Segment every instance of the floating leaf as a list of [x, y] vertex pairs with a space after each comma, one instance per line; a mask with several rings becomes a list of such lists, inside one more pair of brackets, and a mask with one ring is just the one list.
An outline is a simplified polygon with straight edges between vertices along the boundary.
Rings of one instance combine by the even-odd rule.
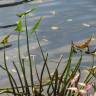
[[22, 22], [21, 18], [20, 18], [17, 23], [17, 28], [14, 30], [17, 32], [23, 32], [22, 23]]
[[35, 24], [31, 30], [32, 33], [36, 31], [36, 30], [39, 26], [42, 19], [42, 16]]
[[24, 12], [17, 13], [16, 15], [19, 17], [23, 17], [23, 16], [28, 14], [36, 9], [37, 8], [33, 8], [33, 9], [28, 10]]

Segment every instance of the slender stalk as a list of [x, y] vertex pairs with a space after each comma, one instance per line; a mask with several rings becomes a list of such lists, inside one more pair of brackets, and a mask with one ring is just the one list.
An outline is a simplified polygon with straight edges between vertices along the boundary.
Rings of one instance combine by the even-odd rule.
[[94, 55], [92, 55], [92, 67], [94, 67]]
[[45, 58], [43, 52], [43, 51], [40, 44], [36, 31], [35, 30], [35, 35], [39, 46], [43, 59], [45, 62]]
[[53, 85], [55, 85], [54, 90], [54, 96], [58, 95], [57, 94], [58, 81], [59, 81], [58, 74], [58, 70], [55, 70], [55, 71], [54, 75], [55, 73], [54, 77], [55, 81], [54, 79], [55, 84]]
[[60, 91], [60, 87], [62, 83], [61, 81], [63, 80], [64, 77], [64, 83], [65, 83], [61, 91], [61, 93], [63, 92], [64, 94], [67, 83], [66, 82], [69, 74], [70, 66], [73, 54], [73, 48], [71, 46], [71, 51], [69, 55], [69, 57], [67, 63], [67, 64], [61, 75], [58, 86], [57, 92], [59, 92]]
[[[50, 79], [51, 82], [52, 80], [49, 69], [47, 63], [47, 62], [42, 49], [37, 35], [36, 30], [35, 32], [36, 38], [41, 52], [43, 59], [45, 65]], [[51, 84], [52, 88], [54, 91], [54, 87], [52, 81]], [[48, 53], [47, 54], [48, 56]]]
[[[53, 80], [55, 76], [56, 71], [57, 71], [60, 64], [62, 60], [63, 56], [63, 54], [60, 58], [60, 59], [55, 70], [51, 80], [53, 81]], [[48, 94], [49, 92], [49, 90], [51, 86], [50, 84], [47, 91]], [[58, 89], [57, 92], [58, 94]]]
[[40, 84], [40, 80], [39, 76], [36, 65], [35, 63], [35, 69], [37, 77], [37, 78]]
[[22, 64], [20, 51], [20, 32], [18, 32], [18, 54], [20, 66]]
[[[18, 52], [19, 62], [22, 69], [22, 64], [20, 51], [20, 32], [18, 32]], [[13, 61], [14, 68], [15, 67], [17, 69], [17, 73], [21, 84], [23, 93], [25, 93], [25, 92], [24, 88], [23, 83], [19, 74], [19, 72], [17, 68], [14, 63]]]
[[14, 61], [13, 64], [15, 68], [20, 82], [22, 90], [23, 90], [23, 93], [25, 93], [23, 84], [22, 79], [20, 75], [19, 71]]
[[[11, 73], [9, 71], [9, 74], [13, 81], [15, 86], [14, 89], [17, 89], [18, 94], [19, 92], [18, 87], [16, 82]], [[0, 65], [1, 68], [6, 71], [6, 67], [5, 69], [4, 67]], [[11, 88], [10, 87], [10, 89], [11, 89]], [[6, 90], [6, 89], [5, 88], [5, 90]]]
[[6, 56], [5, 47], [5, 43], [4, 45], [4, 62], [6, 71], [11, 85], [14, 95], [15, 96], [15, 92], [16, 94], [13, 83], [11, 79], [7, 65], [6, 60]]
[[55, 70], [55, 71], [59, 69], [58, 68], [63, 58], [63, 54], [60, 58], [60, 59]]
[[43, 67], [41, 71], [40, 82], [40, 90], [39, 90], [41, 94], [42, 90], [42, 79], [44, 71], [46, 64], [48, 56], [48, 55], [47, 53], [46, 59], [45, 59]]
[[[30, 93], [27, 81], [25, 73], [24, 60], [21, 59], [20, 48], [20, 31], [18, 34], [18, 54], [20, 66], [24, 77], [25, 86], [26, 90], [26, 94], [28, 94], [28, 96], [30, 95]], [[21, 79], [20, 80], [20, 76], [18, 74], [19, 78], [23, 92], [24, 93], [25, 93], [24, 86]]]
[[30, 53], [29, 46], [28, 33], [27, 25], [26, 14], [25, 17], [25, 23], [26, 33], [27, 45], [27, 50], [29, 59], [30, 71], [30, 75], [31, 81], [32, 89], [33, 91], [33, 78], [32, 69], [32, 65]]
[[[40, 50], [44, 61], [44, 66], [42, 67], [46, 67], [50, 80], [50, 85], [51, 85], [53, 90], [55, 91], [53, 84], [51, 75], [48, 67], [47, 62], [42, 49], [37, 35], [36, 30], [35, 32], [36, 38], [39, 45]], [[48, 54], [47, 53], [47, 55], [48, 55]]]
[[84, 81], [84, 83], [88, 83], [92, 77], [91, 74], [92, 73], [89, 73]]
[[26, 90], [26, 94], [28, 94], [28, 96], [30, 96], [30, 92], [28, 84], [27, 79], [25, 72], [24, 59], [22, 59], [22, 68], [21, 66], [24, 78], [25, 86]]

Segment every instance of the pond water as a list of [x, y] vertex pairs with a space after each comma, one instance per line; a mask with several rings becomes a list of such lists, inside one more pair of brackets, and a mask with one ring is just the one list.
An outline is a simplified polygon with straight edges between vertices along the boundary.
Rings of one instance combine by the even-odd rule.
[[[96, 1], [94, 0], [35, 0], [28, 3], [26, 3], [19, 5], [10, 7], [6, 7], [0, 8], [0, 26], [6, 25], [15, 24], [18, 19], [16, 16], [16, 13], [24, 11], [34, 7], [37, 8], [34, 12], [29, 14], [27, 19], [28, 21], [28, 29], [30, 30], [35, 22], [37, 20], [42, 16], [44, 16], [44, 19], [43, 19], [39, 28], [37, 31], [38, 37], [40, 41], [42, 47], [44, 51], [44, 52], [48, 52], [49, 56], [49, 60], [51, 63], [51, 60], [57, 61], [57, 60], [61, 55], [62, 53], [65, 57], [64, 56], [65, 60], [70, 50], [70, 46], [71, 40], [75, 41], [79, 41], [82, 40], [96, 32], [96, 27], [95, 29], [96, 23]], [[13, 46], [5, 50], [8, 52], [5, 54], [8, 56], [6, 56], [9, 68], [12, 69], [13, 69], [12, 64], [12, 60], [17, 61], [18, 54], [17, 51], [17, 33], [14, 31], [15, 27], [11, 27], [9, 28], [1, 28], [0, 31], [0, 39], [4, 36], [10, 32], [13, 32], [9, 39], [9, 43], [13, 44], [11, 45]], [[29, 36], [30, 40], [30, 50], [32, 55], [36, 55], [36, 62], [40, 68], [40, 64], [42, 59], [42, 57], [35, 37], [33, 33], [32, 35], [33, 36]], [[22, 57], [26, 56], [26, 40], [25, 33], [22, 33], [20, 42], [21, 44], [21, 51]], [[85, 62], [90, 61], [91, 57], [89, 56], [85, 56], [81, 66], [89, 66], [91, 65]], [[3, 64], [3, 50], [1, 50], [0, 53], [0, 64]], [[0, 78], [2, 82], [6, 81], [6, 75], [5, 75], [1, 73], [0, 72], [1, 76]], [[96, 45], [95, 41], [91, 44], [95, 46]], [[6, 85], [6, 83], [1, 83], [3, 84], [0, 84], [2, 86]], [[78, 57], [75, 57], [74, 60], [75, 62], [75, 59], [78, 59]], [[29, 30], [29, 35], [30, 35], [30, 31]]]

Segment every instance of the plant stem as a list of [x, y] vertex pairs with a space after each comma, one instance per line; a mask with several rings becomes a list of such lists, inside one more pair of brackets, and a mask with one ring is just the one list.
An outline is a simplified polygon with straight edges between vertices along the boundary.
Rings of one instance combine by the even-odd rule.
[[27, 49], [29, 61], [30, 69], [30, 75], [31, 81], [32, 91], [33, 89], [33, 79], [32, 68], [32, 64], [30, 54], [29, 46], [28, 33], [27, 25], [26, 14], [25, 17], [25, 23], [26, 33], [27, 45]]
[[5, 47], [5, 43], [4, 45], [4, 63], [7, 74], [12, 88], [14, 95], [15, 96], [15, 92], [16, 94], [14, 87], [12, 80], [10, 76], [8, 68], [6, 62], [6, 56]]
[[92, 67], [94, 67], [94, 55], [92, 55]]
[[[22, 64], [20, 51], [20, 32], [18, 32], [18, 52], [19, 62], [22, 69]], [[23, 93], [25, 93], [23, 84], [21, 79], [19, 75], [18, 74], [19, 78], [22, 88]]]

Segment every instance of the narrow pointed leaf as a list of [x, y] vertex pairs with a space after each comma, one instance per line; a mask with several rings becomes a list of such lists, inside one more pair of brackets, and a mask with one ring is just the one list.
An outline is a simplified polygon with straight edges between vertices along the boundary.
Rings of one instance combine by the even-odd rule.
[[3, 38], [0, 42], [0, 44], [8, 44], [8, 41], [10, 40], [8, 40], [12, 33], [13, 32], [10, 33]]
[[36, 30], [39, 26], [42, 19], [42, 16], [35, 24], [31, 30], [32, 33], [36, 31]]
[[33, 8], [33, 9], [28, 10], [24, 12], [22, 12], [15, 14], [19, 17], [22, 17], [28, 14], [36, 9], [37, 8]]
[[17, 26], [15, 30], [17, 32], [23, 32], [23, 29], [22, 22], [21, 18], [20, 18], [17, 23]]

